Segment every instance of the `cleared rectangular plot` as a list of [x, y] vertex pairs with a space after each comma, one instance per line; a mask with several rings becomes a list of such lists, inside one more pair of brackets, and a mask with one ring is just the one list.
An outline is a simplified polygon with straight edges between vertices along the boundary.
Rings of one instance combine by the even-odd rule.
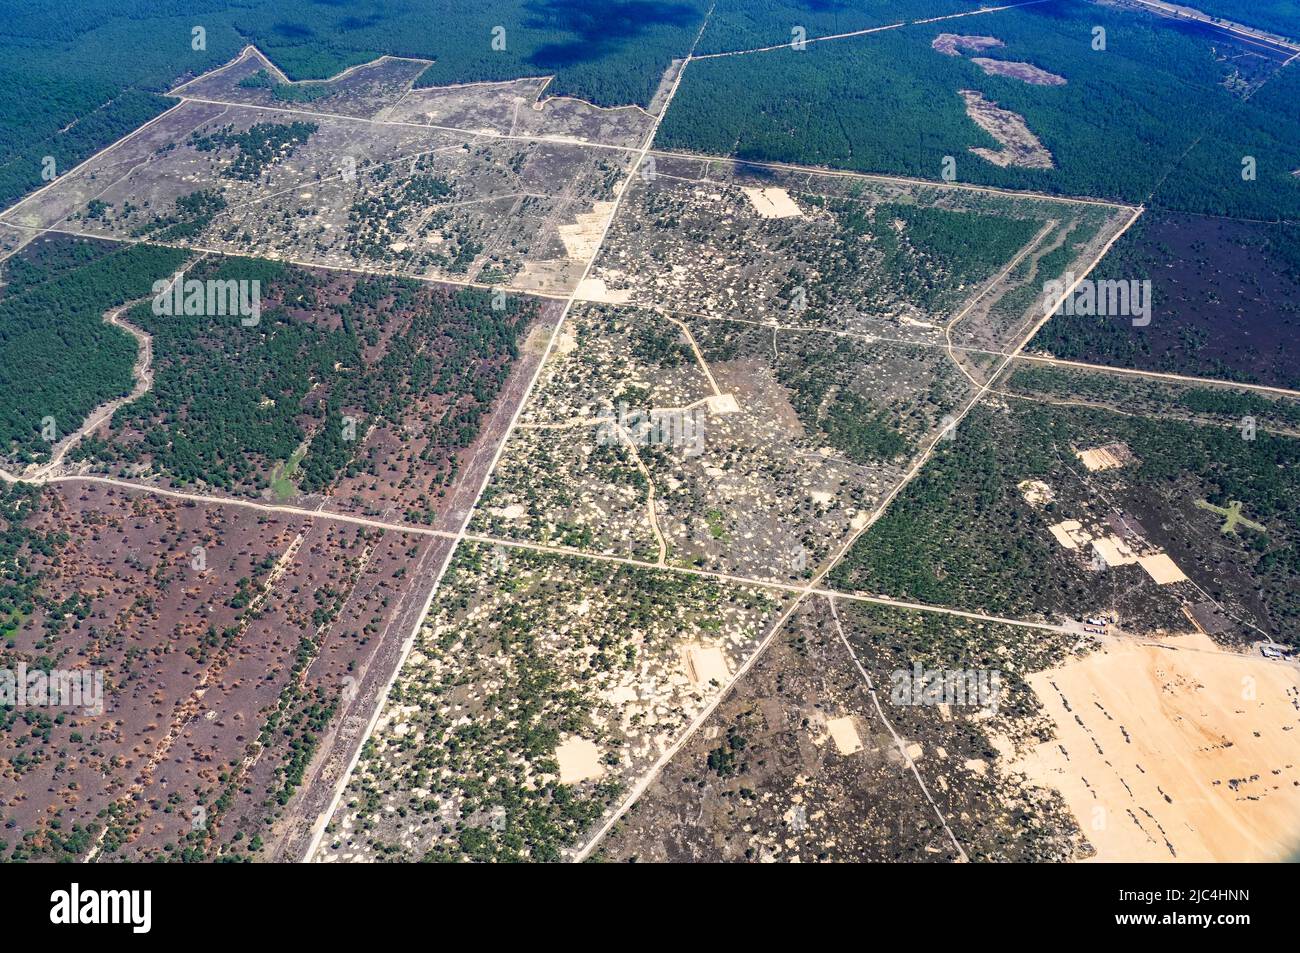
[[958, 345], [996, 349], [1012, 342], [1027, 315], [1041, 316], [1041, 287], [1073, 266], [1079, 270], [1133, 213], [1118, 207], [893, 180], [655, 154], [641, 166], [583, 292], [594, 300], [662, 307], [673, 312], [857, 332], [906, 341], [947, 344], [950, 324]]
[[513, 284], [529, 290], [562, 293], [572, 289], [586, 263], [563, 238], [609, 201], [630, 160], [626, 152], [558, 142], [523, 141], [296, 111], [292, 108], [231, 105], [185, 100], [162, 117], [6, 212], [2, 221], [29, 229], [60, 229], [98, 237], [149, 240], [194, 248], [416, 277]]

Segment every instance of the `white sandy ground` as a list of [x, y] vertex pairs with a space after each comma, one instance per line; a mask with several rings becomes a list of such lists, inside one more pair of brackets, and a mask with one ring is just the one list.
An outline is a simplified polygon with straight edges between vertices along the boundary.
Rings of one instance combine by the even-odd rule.
[[744, 193], [760, 216], [766, 218], [778, 218], [799, 217], [803, 215], [802, 210], [784, 188], [771, 187], [773, 188], [741, 188]]
[[1055, 493], [1049, 484], [1039, 480], [1025, 480], [1018, 483], [1018, 488], [1026, 502], [1034, 506], [1042, 506], [1055, 500]]
[[605, 768], [601, 760], [601, 750], [593, 741], [573, 736], [557, 746], [555, 756], [559, 766], [559, 775], [561, 784], [573, 784], [586, 780], [597, 780], [605, 774]]
[[707, 405], [711, 414], [716, 415], [730, 414], [740, 412], [736, 397], [732, 394], [717, 394], [707, 397]]
[[591, 212], [578, 214], [572, 224], [560, 225], [557, 231], [569, 257], [584, 262], [590, 260], [595, 254], [604, 236], [605, 223], [613, 213], [614, 202], [596, 202]]
[[1091, 534], [1084, 530], [1080, 521], [1071, 519], [1049, 526], [1049, 530], [1063, 548], [1074, 550], [1091, 542], [1092, 538]]
[[1084, 659], [1031, 676], [1028, 680], [1055, 724], [1055, 739], [1037, 746], [1012, 766], [1035, 784], [1058, 788], [1101, 861], [1279, 861], [1300, 850], [1300, 669], [1292, 665], [1219, 649], [1206, 635], [1195, 634], [1153, 642], [1125, 642], [1110, 645]]
[[1108, 568], [1113, 567], [1127, 565], [1138, 562], [1138, 556], [1123, 538], [1114, 535], [1093, 539], [1091, 543], [1095, 553], [1103, 560]]
[[[1068, 550], [1075, 550], [1090, 546], [1107, 568], [1138, 563], [1158, 586], [1186, 582], [1188, 578], [1168, 554], [1161, 550], [1139, 554], [1135, 552], [1131, 543], [1118, 535], [1096, 537], [1077, 520], [1066, 520], [1049, 526], [1048, 529], [1060, 546]], [[1031, 504], [1042, 499], [1042, 490], [1046, 489], [1050, 495], [1050, 488], [1036, 481], [1025, 481], [1020, 484], [1021, 492]], [[1149, 547], [1148, 543], [1142, 542], [1141, 548]]]
[[575, 295], [575, 300], [609, 304], [625, 304], [631, 300], [631, 289], [610, 290], [602, 278], [586, 278], [579, 282]]

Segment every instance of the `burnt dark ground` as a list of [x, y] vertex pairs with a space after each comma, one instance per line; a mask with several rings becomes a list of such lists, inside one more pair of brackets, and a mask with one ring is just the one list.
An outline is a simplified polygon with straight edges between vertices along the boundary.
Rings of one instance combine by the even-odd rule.
[[1133, 327], [1129, 318], [1056, 315], [1031, 343], [1031, 350], [1089, 362], [1300, 389], [1300, 369], [1293, 357], [1300, 349], [1300, 226], [1148, 212], [1121, 240], [1093, 274], [1096, 279], [1151, 280], [1154, 305], [1149, 326]]

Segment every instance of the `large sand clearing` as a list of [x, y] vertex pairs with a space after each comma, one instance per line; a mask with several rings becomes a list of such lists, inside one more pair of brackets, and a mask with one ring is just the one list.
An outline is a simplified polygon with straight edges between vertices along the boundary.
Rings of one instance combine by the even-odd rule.
[[784, 188], [770, 187], [772, 188], [743, 188], [742, 190], [761, 217], [770, 218], [782, 218], [803, 216], [802, 210]]
[[1114, 643], [1082, 660], [1028, 678], [1056, 726], [1056, 738], [1037, 747], [1014, 765], [1034, 784], [1057, 787], [1102, 861], [1273, 861], [1285, 859], [1300, 849], [1300, 670], [1290, 664], [1224, 651], [1201, 633], [1154, 643]]
[[1163, 552], [1139, 557], [1138, 562], [1157, 584], [1164, 585], [1186, 581], [1187, 577], [1167, 553]]
[[602, 777], [605, 769], [600, 759], [601, 755], [600, 748], [592, 741], [574, 736], [558, 745], [554, 754], [559, 765], [560, 782], [564, 784], [572, 784], [587, 780], [595, 780]]
[[720, 686], [727, 684], [730, 675], [727, 663], [720, 647], [691, 644], [682, 647], [681, 652], [682, 660], [688, 677], [694, 685], [707, 685], [713, 682]]
[[852, 715], [838, 718], [830, 719], [827, 723], [827, 730], [837, 749], [841, 755], [850, 755], [862, 750], [863, 746]]

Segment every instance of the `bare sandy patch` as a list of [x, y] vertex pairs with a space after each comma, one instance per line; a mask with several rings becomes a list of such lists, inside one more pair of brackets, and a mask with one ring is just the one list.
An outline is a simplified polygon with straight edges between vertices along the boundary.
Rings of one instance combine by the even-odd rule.
[[977, 35], [962, 35], [947, 33], [940, 33], [932, 42], [932, 49], [945, 55], [956, 57], [961, 55], [963, 51], [979, 52], [990, 49], [1003, 47], [1005, 43], [996, 37]]
[[1030, 683], [1056, 727], [1055, 738], [1036, 747], [1012, 767], [1038, 785], [1057, 788], [1097, 852], [1096, 860], [1114, 861], [1281, 861], [1300, 844], [1300, 671], [1291, 665], [1219, 649], [1206, 635], [1196, 634], [1154, 643], [1129, 642], [1110, 646], [1080, 661], [1030, 676]]
[[578, 342], [576, 336], [571, 332], [567, 330], [563, 330], [556, 338], [555, 347], [555, 352], [559, 355], [566, 355], [578, 349]]
[[575, 294], [576, 300], [610, 304], [625, 304], [631, 300], [631, 289], [610, 290], [602, 278], [585, 278], [580, 281]]
[[1050, 485], [1040, 480], [1025, 480], [1018, 483], [1018, 488], [1026, 502], [1034, 506], [1042, 506], [1054, 501], [1055, 495]]
[[1091, 544], [1095, 553], [1103, 560], [1108, 568], [1126, 565], [1138, 562], [1139, 558], [1124, 539], [1115, 535], [1092, 539]]
[[1165, 585], [1186, 581], [1187, 577], [1167, 553], [1162, 552], [1139, 557], [1138, 563], [1158, 585]]
[[560, 783], [565, 784], [572, 784], [587, 780], [597, 780], [605, 774], [605, 768], [600, 759], [601, 753], [599, 747], [592, 741], [574, 736], [557, 746], [555, 756], [559, 766]]
[[711, 414], [718, 415], [732, 414], [739, 412], [739, 406], [736, 397], [732, 394], [710, 395], [707, 399], [707, 405]]
[[842, 755], [850, 755], [861, 751], [863, 747], [856, 725], [852, 716], [839, 717], [827, 721], [827, 730], [836, 747], [837, 751]]
[[801, 217], [804, 213], [784, 188], [771, 188], [743, 188], [742, 190], [761, 217], [768, 218]]
[[969, 117], [1003, 146], [997, 151], [982, 147], [971, 147], [969, 151], [1000, 167], [1014, 166], [1028, 168], [1049, 169], [1055, 167], [1051, 154], [1029, 129], [1023, 117], [1016, 113], [999, 107], [975, 90], [959, 90]]
[[560, 293], [575, 287], [579, 279], [582, 265], [572, 259], [563, 259], [531, 260], [525, 262], [524, 267], [510, 282], [512, 288], [523, 291], [534, 291], [544, 293]]
[[606, 223], [613, 211], [615, 202], [597, 202], [591, 212], [577, 214], [573, 223], [559, 226], [558, 233], [570, 258], [584, 261], [594, 256], [604, 232]]
[[1063, 548], [1074, 550], [1086, 545], [1092, 541], [1092, 535], [1084, 530], [1079, 520], [1065, 520], [1060, 523], [1049, 526], [1049, 530]]
[[1123, 467], [1135, 459], [1132, 453], [1127, 446], [1121, 443], [1114, 443], [1095, 448], [1075, 451], [1075, 455], [1089, 471], [1101, 471]]
[[681, 654], [684, 668], [688, 677], [694, 685], [709, 685], [712, 681], [721, 686], [726, 684], [731, 675], [724, 655], [720, 647], [691, 644], [682, 647]]
[[1026, 62], [1010, 61], [979, 57], [974, 57], [970, 61], [977, 65], [987, 74], [1017, 79], [1030, 85], [1053, 86], [1065, 85], [1067, 80], [1063, 77]]

